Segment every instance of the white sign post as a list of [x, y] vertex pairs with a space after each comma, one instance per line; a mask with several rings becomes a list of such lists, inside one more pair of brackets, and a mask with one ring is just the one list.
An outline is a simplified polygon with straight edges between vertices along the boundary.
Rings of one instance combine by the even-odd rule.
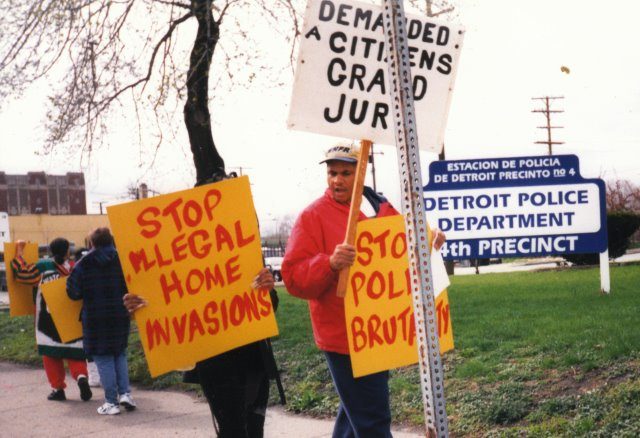
[[[326, 0], [310, 0], [307, 6], [297, 65], [288, 123], [289, 128], [341, 137], [370, 140], [374, 143], [395, 145], [394, 105], [391, 98], [391, 82], [388, 75], [382, 8], [369, 4], [352, 1]], [[443, 133], [447, 119], [463, 36], [463, 28], [422, 16], [407, 15], [406, 30], [408, 49], [407, 61], [411, 66], [412, 83], [420, 149], [439, 153], [443, 144]]]

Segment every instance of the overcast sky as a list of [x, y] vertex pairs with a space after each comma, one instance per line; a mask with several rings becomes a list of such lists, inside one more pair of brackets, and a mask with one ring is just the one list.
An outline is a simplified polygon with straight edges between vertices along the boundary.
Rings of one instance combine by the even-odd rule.
[[[546, 132], [535, 127], [545, 125], [544, 115], [530, 111], [541, 108], [541, 103], [530, 98], [544, 96], [564, 96], [553, 108], [566, 111], [553, 117], [553, 124], [565, 127], [554, 131], [554, 140], [566, 142], [554, 148], [554, 153], [573, 153], [579, 156], [583, 176], [628, 179], [640, 185], [640, 51], [636, 47], [640, 39], [640, 3], [636, 0], [466, 0], [456, 3], [459, 13], [457, 20], [467, 28], [445, 137], [447, 159], [462, 159], [546, 154], [546, 145], [535, 145], [534, 141], [546, 139]], [[317, 164], [322, 157], [322, 151], [337, 139], [324, 136], [286, 130], [286, 120], [291, 91], [292, 74], [287, 74], [285, 86], [265, 89], [259, 80], [253, 88], [239, 90], [213, 102], [214, 137], [230, 171], [240, 169], [250, 176], [257, 211], [264, 229], [270, 229], [286, 214], [296, 215], [303, 207], [322, 193], [326, 184], [323, 166]], [[0, 118], [0, 170], [11, 173], [43, 170], [52, 173], [83, 170], [86, 178], [89, 212], [98, 212], [98, 202], [121, 202], [128, 184], [144, 181], [153, 189], [164, 193], [190, 187], [195, 179], [185, 132], [179, 133], [176, 140], [161, 149], [152, 168], [139, 165], [141, 156], [150, 154], [138, 148], [138, 138], [133, 129], [120, 121], [114, 124], [108, 148], [93, 155], [91, 163], [80, 163], [77, 157], [68, 158], [63, 154], [40, 156], [36, 154], [42, 143], [42, 117], [47, 84], [39, 84], [20, 99], [4, 105]], [[375, 145], [377, 185], [396, 205], [399, 192], [395, 148]], [[287, 58], [289, 49], [284, 43], [271, 46], [269, 56]], [[427, 163], [436, 157], [425, 152], [422, 157], [424, 183], [428, 180]], [[562, 65], [568, 67], [569, 73], [561, 72]]]

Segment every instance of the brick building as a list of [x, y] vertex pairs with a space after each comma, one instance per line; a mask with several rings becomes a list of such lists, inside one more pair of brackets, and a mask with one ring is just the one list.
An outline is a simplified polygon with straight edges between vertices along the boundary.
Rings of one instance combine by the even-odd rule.
[[64, 175], [48, 175], [43, 172], [29, 172], [25, 175], [9, 175], [0, 171], [0, 211], [8, 212], [10, 216], [37, 214], [64, 215], [86, 215], [86, 198], [84, 177], [83, 173], [77, 173], [69, 172]]

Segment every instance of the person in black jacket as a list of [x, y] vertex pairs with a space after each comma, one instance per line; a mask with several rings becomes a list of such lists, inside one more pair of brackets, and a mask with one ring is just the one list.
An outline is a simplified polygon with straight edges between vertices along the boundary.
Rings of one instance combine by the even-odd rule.
[[126, 351], [130, 325], [129, 314], [123, 303], [123, 296], [128, 293], [121, 265], [113, 242], [113, 238], [108, 228], [99, 228], [91, 233], [90, 240], [93, 248], [76, 265], [67, 281], [67, 295], [73, 300], [83, 300], [81, 315], [83, 330], [83, 343], [85, 352], [92, 357], [96, 364], [105, 393], [105, 403], [96, 410], [101, 415], [113, 415], [121, 413], [119, 405], [123, 405], [127, 410], [134, 410], [136, 405], [131, 396]]

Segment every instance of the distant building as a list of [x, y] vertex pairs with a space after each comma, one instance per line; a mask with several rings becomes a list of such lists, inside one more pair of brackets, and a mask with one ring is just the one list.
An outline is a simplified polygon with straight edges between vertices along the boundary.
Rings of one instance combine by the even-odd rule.
[[87, 214], [85, 185], [83, 173], [77, 173], [69, 172], [64, 175], [48, 175], [43, 172], [30, 172], [25, 175], [9, 175], [0, 171], [0, 211], [8, 212], [10, 216], [37, 214], [64, 215], [83, 215]]

